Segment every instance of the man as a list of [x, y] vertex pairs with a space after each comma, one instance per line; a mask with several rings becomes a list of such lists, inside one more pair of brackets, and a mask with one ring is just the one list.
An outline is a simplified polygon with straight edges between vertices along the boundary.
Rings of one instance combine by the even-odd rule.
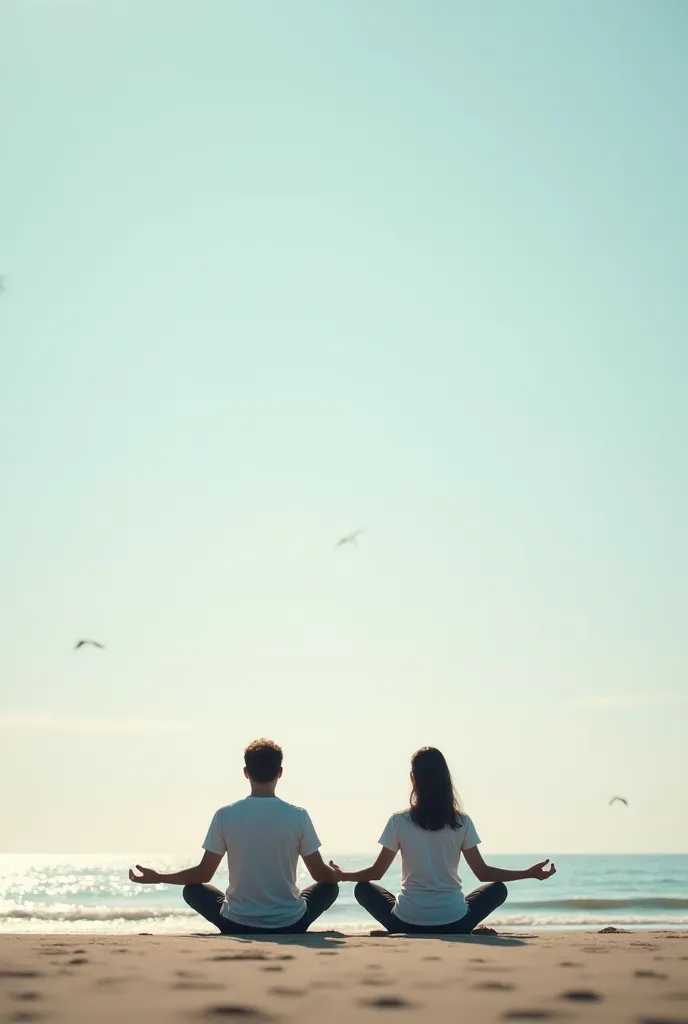
[[[307, 811], [278, 799], [274, 792], [282, 773], [282, 749], [271, 740], [257, 739], [244, 750], [244, 774], [251, 786], [251, 795], [216, 811], [203, 846], [205, 854], [196, 867], [165, 875], [137, 864], [138, 875], [130, 869], [130, 881], [148, 884], [162, 883], [184, 885], [183, 896], [188, 904], [225, 934], [234, 935], [249, 933], [305, 933], [311, 924], [334, 903], [338, 894], [335, 872], [325, 864], [319, 851], [320, 842]], [[227, 852], [230, 883], [226, 895], [209, 883]], [[300, 854], [315, 884], [299, 892], [296, 883], [296, 872]]]

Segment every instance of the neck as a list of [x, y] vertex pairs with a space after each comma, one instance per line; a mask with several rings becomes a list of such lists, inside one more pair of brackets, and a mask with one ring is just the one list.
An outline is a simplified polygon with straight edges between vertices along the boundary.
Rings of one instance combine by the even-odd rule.
[[260, 783], [250, 780], [251, 792], [251, 796], [256, 797], [275, 797], [275, 792], [277, 780], [267, 783]]

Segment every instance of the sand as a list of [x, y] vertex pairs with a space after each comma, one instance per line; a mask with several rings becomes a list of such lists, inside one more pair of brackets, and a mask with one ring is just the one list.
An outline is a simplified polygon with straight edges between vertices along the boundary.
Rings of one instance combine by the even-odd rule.
[[308, 1022], [323, 1024], [446, 1021], [476, 1022], [541, 1020], [627, 1022], [635, 1024], [688, 1024], [688, 932], [651, 932], [624, 934], [571, 933], [457, 937], [345, 936], [332, 932], [270, 939], [234, 939], [218, 935], [138, 936], [7, 935], [0, 937], [0, 1021], [24, 1022], [35, 1021], [99, 1024], [168, 1021]]

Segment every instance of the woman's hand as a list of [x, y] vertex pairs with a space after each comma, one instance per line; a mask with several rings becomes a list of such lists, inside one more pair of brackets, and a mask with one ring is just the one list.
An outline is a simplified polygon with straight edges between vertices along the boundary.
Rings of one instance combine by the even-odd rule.
[[334, 861], [330, 860], [329, 863], [330, 868], [335, 872], [336, 878], [336, 883], [342, 882], [343, 874], [342, 870]]
[[137, 876], [132, 868], [129, 871], [129, 879], [133, 882], [144, 884], [157, 884], [160, 880], [159, 873], [153, 869], [144, 867], [140, 865], [136, 865], [136, 870], [141, 873]]
[[[549, 858], [531, 866], [528, 870], [526, 877], [541, 880], [546, 880], [556, 873], [556, 868], [553, 862], [550, 864]], [[546, 866], [549, 864], [549, 868]]]

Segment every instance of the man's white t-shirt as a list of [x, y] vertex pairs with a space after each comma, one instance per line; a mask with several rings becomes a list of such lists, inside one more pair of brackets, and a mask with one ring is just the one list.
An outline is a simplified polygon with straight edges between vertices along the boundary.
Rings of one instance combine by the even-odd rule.
[[464, 917], [468, 910], [462, 890], [458, 869], [461, 850], [473, 848], [481, 842], [470, 818], [464, 814], [459, 817], [460, 827], [453, 829], [449, 827], [436, 831], [424, 830], [412, 822], [408, 811], [392, 814], [379, 840], [380, 845], [394, 852], [401, 851], [402, 867], [402, 886], [397, 898], [394, 913], [400, 920], [411, 924], [429, 926], [449, 924]]
[[227, 853], [230, 884], [220, 913], [232, 921], [245, 926], [266, 929], [289, 927], [302, 918], [307, 906], [296, 885], [296, 873], [299, 855], [306, 857], [318, 850], [321, 844], [307, 811], [275, 797], [256, 797], [250, 796], [216, 811], [202, 848], [217, 854]]

